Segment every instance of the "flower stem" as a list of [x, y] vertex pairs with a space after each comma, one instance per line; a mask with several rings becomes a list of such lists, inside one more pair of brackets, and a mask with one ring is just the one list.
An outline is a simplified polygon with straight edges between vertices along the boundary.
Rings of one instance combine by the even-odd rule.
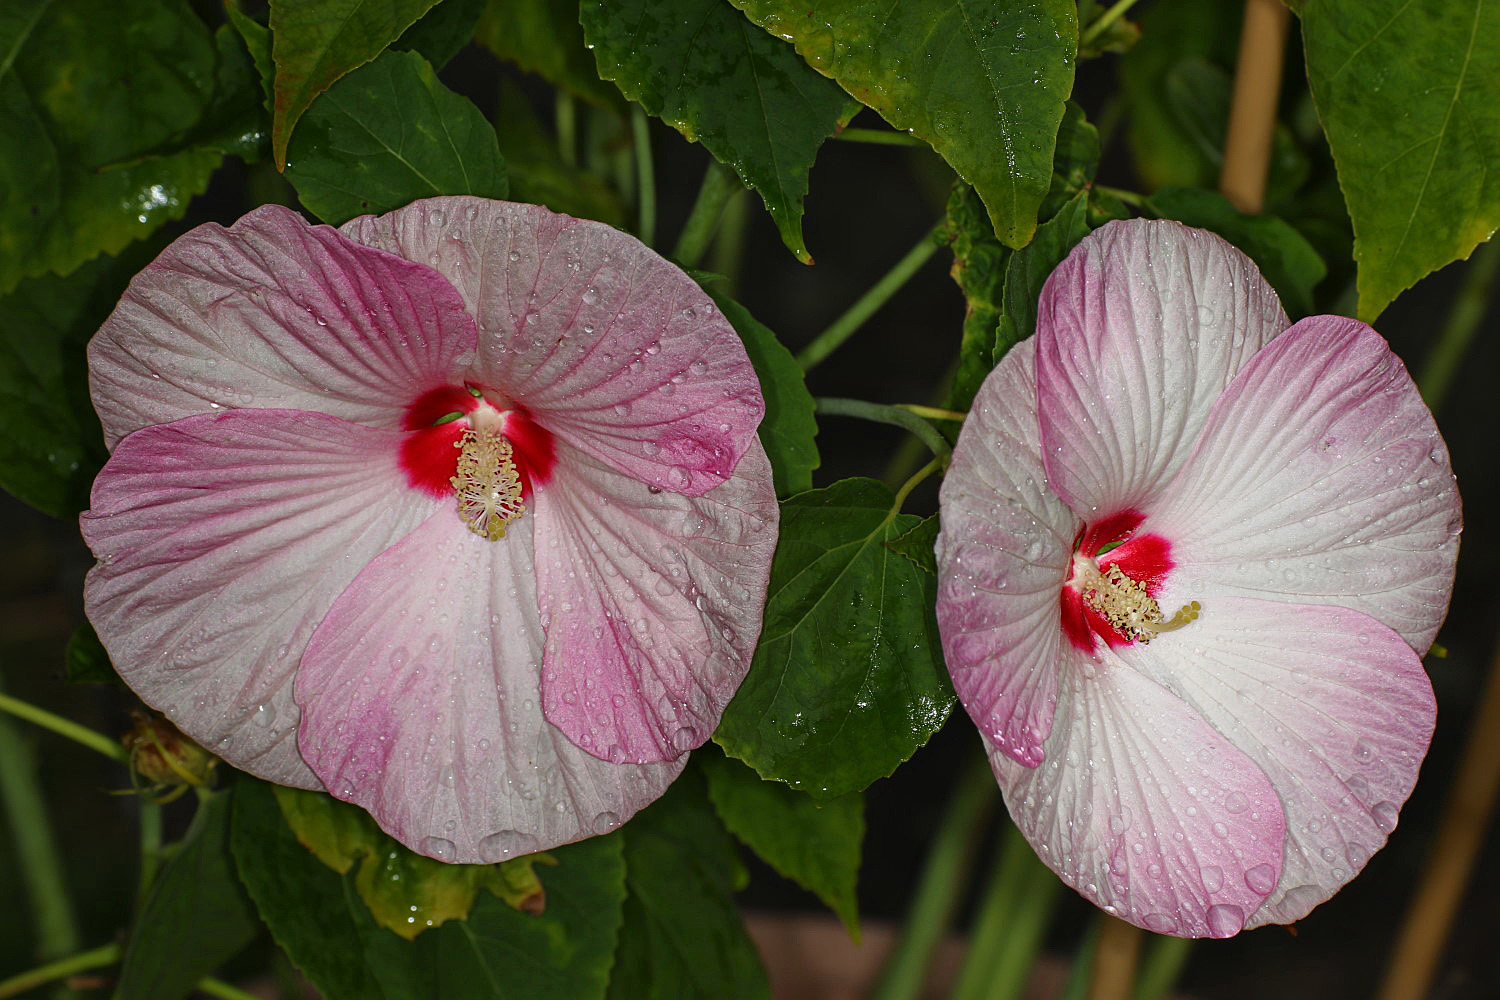
[[1117, 2], [1092, 22], [1082, 34], [1079, 40], [1080, 48], [1092, 42], [1124, 15], [1139, 0], [1117, 0]]
[[1442, 332], [1426, 358], [1417, 384], [1424, 400], [1432, 411], [1438, 411], [1454, 376], [1485, 314], [1490, 288], [1500, 270], [1500, 240], [1493, 240], [1478, 247], [1471, 258], [1464, 281]]
[[906, 132], [861, 128], [845, 128], [833, 137], [839, 140], [854, 142], [915, 147], [925, 147], [927, 143]]
[[859, 329], [862, 324], [894, 295], [939, 248], [946, 223], [939, 222], [883, 277], [797, 355], [797, 361], [804, 370], [810, 370], [840, 346]]
[[207, 976], [195, 985], [196, 991], [225, 1000], [261, 1000], [257, 996], [225, 982]]
[[917, 404], [896, 404], [896, 408], [904, 410], [929, 420], [938, 420], [956, 422], [963, 422], [967, 417], [966, 413]]
[[95, 731], [25, 702], [0, 692], [0, 710], [14, 715], [73, 740], [123, 764], [129, 763], [129, 754], [121, 744]]
[[1093, 189], [1101, 194], [1111, 196], [1137, 209], [1145, 209], [1147, 198], [1136, 192], [1104, 185], [1094, 184]]
[[648, 120], [645, 111], [638, 105], [633, 105], [631, 120], [633, 144], [636, 160], [638, 233], [643, 243], [654, 245], [656, 217], [656, 196], [653, 157]]
[[709, 270], [724, 276], [726, 282], [725, 293], [734, 298], [738, 293], [739, 278], [745, 247], [745, 239], [750, 218], [748, 191], [743, 188], [730, 197], [723, 211], [719, 232], [712, 244], [707, 266]]
[[83, 971], [112, 964], [120, 960], [123, 951], [118, 943], [111, 943], [92, 950], [75, 954], [41, 966], [0, 982], [0, 999], [17, 996], [38, 986], [70, 976]]
[[889, 517], [893, 518], [900, 513], [908, 496], [916, 487], [933, 473], [942, 467], [944, 456], [939, 456], [934, 458], [916, 472], [896, 491]]
[[1193, 940], [1163, 935], [1153, 935], [1149, 942], [1132, 996], [1132, 1000], [1164, 1000], [1173, 990], [1191, 953]]
[[994, 778], [985, 760], [970, 765], [955, 786], [923, 868], [915, 896], [906, 917], [900, 937], [886, 963], [871, 1000], [915, 1000], [927, 985], [928, 969], [935, 950], [948, 931], [951, 919], [965, 888], [980, 836], [998, 799]]
[[144, 910], [150, 890], [160, 867], [162, 856], [162, 807], [145, 796], [138, 796], [140, 841], [139, 847], [140, 867], [136, 901], [137, 915]]
[[1041, 863], [1014, 823], [1004, 823], [998, 858], [971, 933], [954, 996], [956, 1000], [1015, 1000], [1025, 994], [1062, 883]]
[[672, 255], [680, 263], [686, 266], [695, 266], [707, 251], [717, 230], [726, 204], [737, 193], [743, 189], [732, 172], [717, 160], [710, 159], [696, 199]]
[[936, 455], [945, 456], [952, 451], [946, 439], [929, 423], [902, 406], [892, 406], [836, 397], [820, 397], [815, 400], [815, 411], [820, 414], [851, 417], [898, 426], [909, 431], [921, 440]]

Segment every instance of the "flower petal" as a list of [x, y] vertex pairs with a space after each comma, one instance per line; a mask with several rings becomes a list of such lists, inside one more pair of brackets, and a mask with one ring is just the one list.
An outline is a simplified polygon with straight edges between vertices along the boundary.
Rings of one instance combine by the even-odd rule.
[[442, 511], [372, 562], [335, 603], [310, 643], [295, 684], [303, 714], [299, 742], [303, 756], [333, 794], [366, 808], [383, 828], [413, 849], [445, 861], [488, 863], [574, 841], [614, 828], [662, 793], [684, 764], [608, 764], [579, 749], [541, 716], [542, 628], [537, 614], [531, 533], [523, 519], [500, 541], [490, 543], [471, 532], [452, 511]]
[[89, 344], [90, 388], [110, 446], [137, 428], [222, 408], [247, 407], [320, 411], [371, 426], [399, 428], [405, 407], [426, 389], [459, 381], [474, 353], [475, 326], [454, 289], [430, 268], [356, 244], [327, 226], [310, 226], [292, 211], [272, 204], [253, 211], [227, 229], [211, 224], [198, 227], [174, 242], [133, 280], [116, 309]]
[[1225, 596], [1205, 604], [1201, 617], [1185, 630], [1149, 644], [1118, 649], [1119, 656], [1184, 699], [1268, 775], [1287, 814], [1287, 848], [1279, 884], [1248, 925], [1295, 921], [1339, 890], [1385, 842], [1414, 783], [1434, 729], [1435, 703], [1431, 685], [1416, 654], [1398, 634], [1363, 614], [1343, 608], [1304, 606]]
[[991, 749], [992, 763], [1012, 818], [1048, 866], [1087, 898], [1122, 919], [1157, 932], [1192, 937], [1235, 935], [1277, 884], [1285, 829], [1281, 808], [1264, 773], [1188, 706], [1103, 648], [1095, 661], [1070, 651], [1045, 762], [1032, 770]]
[[541, 207], [464, 197], [425, 199], [383, 216], [354, 219], [342, 229], [351, 239], [433, 265], [453, 282], [476, 317], [482, 334], [473, 379], [496, 388], [522, 405], [549, 431], [621, 472], [663, 488], [696, 496], [728, 479], [753, 440], [764, 409], [759, 384], [738, 335], [689, 276], [632, 237], [604, 225], [553, 213]]
[[1446, 447], [1404, 367], [1377, 333], [1356, 320], [1322, 315], [1299, 322], [1254, 358], [1217, 403], [1194, 454], [1142, 527], [1172, 539], [1177, 565], [1166, 600], [1208, 600], [1221, 593], [1303, 603], [1347, 606], [1394, 627], [1419, 653], [1427, 650], [1444, 616], [1452, 586], [1461, 515]]
[[80, 519], [84, 537], [99, 561], [86, 580], [85, 610], [121, 675], [145, 702], [167, 714], [184, 732], [236, 766], [278, 783], [318, 787], [291, 739], [299, 717], [288, 683], [315, 628], [335, 599], [365, 563], [423, 521], [435, 501], [404, 486], [395, 462], [401, 435], [318, 414], [293, 411], [239, 410], [144, 428], [121, 442], [95, 482], [91, 508]]
[[1068, 573], [1072, 545], [1082, 523], [1047, 486], [1041, 463], [1036, 407], [1034, 340], [1028, 340], [1012, 349], [982, 385], [960, 435], [940, 496], [942, 530], [937, 541], [938, 577], [937, 617], [946, 660], [957, 694], [980, 729], [991, 742], [1023, 765], [1036, 766], [1043, 758], [1043, 744], [1050, 733], [1057, 700], [1057, 665], [1061, 639], [1059, 591]]
[[537, 494], [538, 591], [546, 642], [542, 689], [546, 717], [583, 749], [603, 759], [642, 762], [676, 759], [708, 738], [747, 672], [759, 635], [779, 515], [765, 452], [756, 442], [728, 482], [693, 499], [634, 481], [564, 444], [553, 482]]
[[1216, 235], [1168, 221], [1110, 222], [1083, 240], [1049, 278], [1040, 298], [1037, 328], [1037, 378], [1043, 459], [1051, 486], [1086, 520], [1145, 505], [1186, 460], [1215, 400], [1256, 351], [1287, 327], [1288, 321], [1273, 290], [1246, 256]]

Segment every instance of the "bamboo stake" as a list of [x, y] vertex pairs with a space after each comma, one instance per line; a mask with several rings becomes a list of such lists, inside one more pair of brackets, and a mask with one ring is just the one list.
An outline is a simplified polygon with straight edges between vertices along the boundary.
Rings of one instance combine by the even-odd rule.
[[1280, 0], [1246, 0], [1241, 40], [1219, 189], [1240, 212], [1258, 213], [1263, 209], [1281, 79], [1289, 12]]
[[1087, 1000], [1128, 1000], [1132, 994], [1137, 962], [1144, 934], [1139, 928], [1113, 917], [1100, 913], [1101, 923]]

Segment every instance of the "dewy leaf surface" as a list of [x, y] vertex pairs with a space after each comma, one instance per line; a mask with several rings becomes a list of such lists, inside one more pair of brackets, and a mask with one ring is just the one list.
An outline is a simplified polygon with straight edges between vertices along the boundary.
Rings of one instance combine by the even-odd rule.
[[473, 103], [443, 86], [426, 60], [415, 52], [391, 52], [343, 77], [311, 105], [291, 143], [286, 173], [304, 205], [322, 220], [336, 226], [358, 215], [385, 213], [422, 197], [468, 194], [503, 199], [508, 193], [506, 169], [493, 128]]
[[546, 896], [546, 910], [538, 915], [519, 911], [487, 893], [480, 894], [467, 920], [453, 920], [408, 942], [376, 924], [357, 893], [354, 873], [337, 874], [300, 844], [284, 821], [271, 786], [240, 775], [235, 788], [231, 840], [239, 874], [274, 938], [327, 1000], [492, 1000], [496, 997], [525, 997], [529, 1000], [603, 1000], [619, 927], [625, 886], [620, 836], [599, 837], [549, 852], [558, 866], [539, 869]]
[[772, 567], [764, 629], [749, 674], [726, 711], [714, 738], [727, 753], [751, 765], [764, 778], [779, 780], [824, 799], [859, 790], [894, 771], [943, 724], [955, 699], [941, 660], [933, 618], [934, 580], [908, 559], [885, 545], [914, 528], [921, 519], [909, 514], [891, 515], [894, 495], [876, 480], [856, 478], [794, 496], [782, 505], [781, 538]]
[[1355, 234], [1354, 254], [1358, 269], [1359, 318], [1371, 322], [1401, 292], [1432, 271], [1466, 255], [1500, 226], [1500, 4], [1483, 0], [1369, 0], [1360, 3], [1308, 0], [1301, 11], [1308, 80], [1333, 154]]
[[580, 9], [585, 38], [594, 51], [600, 76], [614, 81], [626, 96], [703, 146], [761, 195], [787, 247], [804, 263], [812, 262], [800, 230], [810, 168], [821, 143], [847, 123], [859, 107], [836, 87], [808, 68], [787, 46], [767, 36], [721, 0], [583, 0]]
[[730, 0], [769, 33], [790, 40], [811, 66], [835, 80], [857, 99], [880, 113], [891, 125], [925, 139], [983, 199], [1001, 241], [1013, 248], [1029, 242], [1036, 224], [1037, 209], [1049, 186], [1054, 140], [1072, 84], [1077, 35], [1075, 0], [1012, 0], [1003, 4], [981, 0]]
[[271, 0], [269, 21], [273, 40], [273, 58], [276, 68], [273, 102], [272, 149], [278, 167], [285, 167], [289, 139], [299, 119], [317, 96], [348, 72], [374, 59], [439, 1], [428, 0]]
[[114, 253], [183, 214], [190, 199], [203, 191], [223, 155], [218, 149], [199, 148], [141, 159], [191, 132], [214, 100], [217, 56], [210, 32], [182, 0], [8, 0], [0, 6], [0, 296], [12, 290], [22, 278], [52, 272], [66, 274], [99, 253]]

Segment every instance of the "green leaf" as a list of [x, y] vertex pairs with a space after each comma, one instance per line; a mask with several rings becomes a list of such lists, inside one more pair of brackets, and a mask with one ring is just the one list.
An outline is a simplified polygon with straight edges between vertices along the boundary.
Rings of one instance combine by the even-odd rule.
[[1003, 303], [992, 366], [1000, 361], [1009, 349], [1034, 334], [1040, 293], [1047, 278], [1091, 229], [1088, 191], [1074, 196], [1052, 219], [1040, 226], [1032, 244], [1011, 256], [1007, 264], [1003, 296]]
[[435, 7], [408, 28], [392, 46], [393, 49], [417, 52], [436, 68], [441, 69], [473, 39], [478, 21], [486, 5], [486, 0], [442, 0]]
[[106, 651], [91, 625], [85, 622], [72, 633], [66, 646], [64, 655], [65, 675], [69, 683], [105, 683], [118, 685], [123, 683], [114, 669]]
[[273, 40], [272, 54], [276, 69], [273, 103], [272, 149], [278, 169], [286, 167], [288, 145], [293, 129], [315, 98], [348, 72], [373, 60], [439, 1], [435, 0], [383, 0], [377, 3], [355, 0], [271, 0], [269, 23]]
[[544, 205], [558, 212], [599, 221], [620, 229], [626, 228], [626, 212], [618, 195], [595, 174], [564, 163], [553, 138], [542, 125], [524, 93], [512, 81], [502, 81], [496, 119], [499, 132], [505, 136], [505, 150], [512, 200]]
[[229, 849], [230, 795], [226, 792], [211, 793], [201, 800], [192, 823], [176, 853], [157, 878], [143, 908], [131, 927], [116, 995], [119, 1000], [179, 1000], [191, 993], [196, 983], [251, 943], [260, 928], [253, 907], [236, 877]]
[[286, 173], [304, 205], [326, 223], [339, 224], [361, 214], [386, 212], [423, 197], [466, 194], [503, 199], [508, 191], [505, 167], [494, 130], [473, 103], [442, 86], [428, 62], [416, 53], [391, 51], [344, 77], [311, 105], [292, 143]]
[[583, 0], [580, 10], [586, 40], [593, 49], [601, 77], [615, 81], [624, 94], [692, 140], [701, 142], [715, 158], [733, 168], [745, 185], [759, 192], [787, 247], [804, 263], [813, 262], [802, 237], [801, 222], [809, 172], [820, 144], [847, 124], [859, 107], [837, 88], [811, 70], [784, 44], [769, 37], [720, 0]]
[[10, 292], [22, 278], [53, 272], [66, 274], [99, 253], [115, 253], [183, 213], [190, 198], [202, 192], [223, 155], [216, 149], [195, 149], [142, 161], [142, 157], [177, 141], [197, 127], [214, 97], [217, 68], [215, 46], [208, 31], [183, 0], [14, 0], [0, 5], [0, 192], [0, 296]]
[[1359, 3], [1307, 0], [1301, 11], [1308, 80], [1329, 142], [1355, 232], [1359, 318], [1372, 322], [1396, 296], [1430, 272], [1465, 256], [1500, 227], [1500, 6], [1480, 0], [1382, 0]]
[[856, 886], [865, 826], [863, 797], [857, 792], [822, 802], [778, 782], [762, 780], [753, 770], [736, 761], [709, 751], [696, 756], [708, 780], [709, 796], [720, 819], [729, 830], [775, 870], [815, 894], [839, 916], [857, 944], [859, 932]]
[[935, 581], [884, 544], [912, 530], [920, 518], [894, 512], [892, 492], [875, 480], [856, 478], [795, 496], [783, 503], [780, 542], [773, 561], [764, 626], [750, 672], [727, 709], [714, 738], [727, 753], [751, 765], [762, 777], [786, 782], [823, 799], [859, 790], [892, 772], [943, 725], [955, 698], [941, 661], [933, 616]]
[[954, 258], [951, 274], [965, 297], [966, 307], [957, 369], [953, 384], [943, 405], [948, 408], [962, 411], [967, 410], [983, 380], [993, 368], [996, 333], [1000, 318], [1006, 266], [1012, 251], [999, 242], [982, 203], [972, 187], [960, 181], [955, 183], [947, 204], [947, 229]]
[[1070, 100], [1066, 105], [1063, 119], [1058, 132], [1050, 187], [1037, 216], [1042, 221], [1050, 220], [1074, 195], [1092, 185], [1101, 155], [1101, 144], [1097, 129], [1086, 120], [1083, 110]]
[[758, 955], [743, 926], [732, 894], [746, 885], [747, 877], [731, 838], [717, 820], [705, 797], [702, 779], [690, 770], [672, 784], [664, 797], [637, 815], [622, 829], [629, 894], [608, 995], [611, 1000], [770, 1000], [769, 985]]
[[1077, 34], [1075, 0], [1024, 0], [1003, 4], [948, 0], [730, 0], [766, 31], [789, 40], [812, 67], [834, 79], [858, 100], [879, 112], [891, 125], [926, 140], [982, 198], [1001, 241], [1012, 248], [1026, 245], [1034, 232], [1038, 207], [1049, 186], [1054, 139], [1072, 83]]
[[817, 430], [813, 400], [805, 385], [805, 374], [792, 355], [771, 330], [762, 325], [740, 303], [707, 287], [709, 293], [741, 338], [761, 384], [766, 406], [765, 416], [759, 428], [759, 437], [771, 461], [777, 497], [783, 497], [812, 488], [812, 472], [821, 464], [815, 440]]
[[6, 430], [0, 437], [0, 487], [47, 514], [70, 519], [88, 505], [90, 484], [107, 457], [101, 431], [88, 394], [84, 347], [120, 297], [131, 274], [150, 259], [142, 246], [120, 259], [100, 258], [66, 277], [46, 276], [29, 279], [0, 301], [0, 423]]
[[889, 548], [905, 557], [924, 572], [935, 577], [937, 573], [935, 545], [940, 529], [939, 519], [936, 514], [923, 519], [909, 531], [887, 543]]
[[496, 864], [448, 864], [410, 851], [379, 829], [367, 812], [325, 794], [286, 787], [275, 788], [278, 805], [298, 840], [331, 869], [341, 874], [356, 868], [355, 887], [378, 924], [409, 940], [431, 928], [468, 915], [483, 888], [515, 908], [539, 913], [545, 906], [544, 894], [533, 865], [556, 863], [543, 853]]
[[1215, 232], [1236, 245], [1249, 256], [1276, 290], [1294, 319], [1311, 313], [1314, 309], [1313, 290], [1326, 274], [1326, 267], [1321, 257], [1300, 233], [1283, 219], [1268, 215], [1249, 215], [1238, 212], [1220, 193], [1200, 189], [1164, 188], [1151, 195], [1146, 204], [1158, 215]]
[[231, 841], [239, 874], [276, 941], [327, 1000], [477, 1000], [500, 997], [525, 997], [530, 1000], [584, 1000], [603, 997], [620, 923], [625, 886], [620, 836], [596, 838], [549, 852], [559, 864], [542, 872], [547, 908], [542, 914], [523, 913], [486, 893], [480, 895], [466, 921], [452, 920], [408, 942], [376, 924], [357, 893], [354, 874], [337, 875], [298, 842], [284, 821], [271, 786], [243, 777], [236, 782]]
[[516, 63], [524, 70], [536, 73], [559, 88], [602, 108], [623, 111], [624, 105], [618, 90], [600, 78], [594, 58], [585, 42], [577, 3], [554, 0], [490, 0], [481, 15], [475, 30], [475, 40], [499, 58]]

